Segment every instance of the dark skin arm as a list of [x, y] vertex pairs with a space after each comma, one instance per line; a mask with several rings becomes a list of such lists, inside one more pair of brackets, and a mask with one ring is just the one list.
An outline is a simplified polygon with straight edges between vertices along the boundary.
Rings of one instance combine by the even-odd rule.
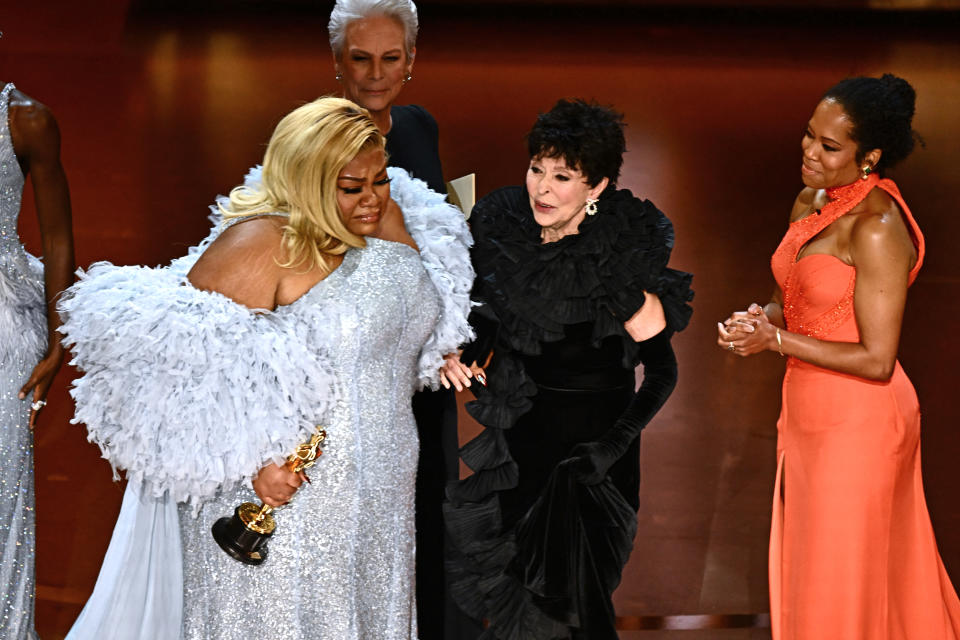
[[[188, 274], [188, 279], [196, 288], [219, 293], [248, 308], [271, 310], [294, 301], [327, 275], [319, 268], [286, 268], [279, 266], [286, 259], [281, 243], [285, 219], [273, 217], [261, 217], [238, 223], [224, 231], [201, 256]], [[264, 503], [274, 507], [287, 503], [306, 478], [305, 473], [296, 474], [281, 466], [271, 463], [261, 469], [252, 482], [255, 492]], [[338, 256], [334, 258], [334, 266], [338, 266], [342, 258]]]
[[[9, 115], [11, 138], [21, 170], [32, 182], [43, 248], [45, 296], [47, 307], [48, 329], [48, 349], [20, 391], [19, 397], [24, 398], [32, 392], [34, 401], [44, 400], [64, 358], [64, 352], [57, 330], [61, 322], [55, 307], [59, 294], [73, 283], [74, 259], [70, 198], [66, 176], [60, 160], [60, 134], [55, 118], [45, 106], [15, 90], [11, 96]], [[29, 426], [33, 429], [38, 412], [34, 410], [30, 413]]]
[[[910, 271], [917, 258], [906, 224], [896, 203], [883, 191], [875, 190], [858, 207], [826, 229], [826, 233], [816, 237], [801, 251], [801, 256], [816, 252], [832, 255], [858, 269], [854, 295], [854, 306], [860, 338], [857, 343], [833, 342], [781, 330], [782, 352], [818, 366], [868, 379], [882, 381], [889, 379], [894, 371]], [[778, 351], [776, 328], [782, 326], [782, 311], [778, 300], [762, 309], [754, 303], [747, 311], [734, 314], [719, 328], [718, 345], [726, 348], [732, 341], [737, 349], [736, 354], [744, 356], [766, 350]]]

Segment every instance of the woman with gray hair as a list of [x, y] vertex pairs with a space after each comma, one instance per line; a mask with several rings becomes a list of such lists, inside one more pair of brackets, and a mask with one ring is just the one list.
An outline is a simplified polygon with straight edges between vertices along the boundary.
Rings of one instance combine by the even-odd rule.
[[[389, 164], [403, 169], [438, 193], [446, 192], [438, 149], [438, 127], [433, 117], [421, 105], [394, 105], [403, 86], [411, 80], [419, 25], [416, 5], [410, 0], [337, 0], [330, 17], [329, 34], [337, 80], [342, 84], [344, 96], [367, 109], [385, 137]], [[417, 571], [416, 589], [421, 640], [444, 638], [445, 619], [459, 615], [445, 596], [443, 500], [446, 482], [458, 479], [457, 411], [454, 392], [447, 388], [436, 391], [423, 390], [414, 395], [413, 404], [420, 443], [416, 493]]]
[[331, 13], [328, 28], [337, 80], [341, 83], [344, 97], [367, 109], [380, 130], [386, 137], [390, 165], [405, 169], [414, 177], [423, 180], [434, 192], [446, 193], [438, 151], [438, 130], [436, 121], [423, 107], [416, 105], [393, 105], [403, 86], [411, 80], [416, 51], [416, 39], [419, 27], [417, 8], [412, 0], [338, 0]]

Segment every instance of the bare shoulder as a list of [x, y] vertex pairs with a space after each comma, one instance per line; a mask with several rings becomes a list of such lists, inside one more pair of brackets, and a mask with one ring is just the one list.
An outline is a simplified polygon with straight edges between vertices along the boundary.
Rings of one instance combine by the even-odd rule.
[[285, 219], [272, 216], [263, 216], [236, 223], [221, 234], [202, 255], [188, 274], [188, 279], [197, 288], [221, 293], [240, 303], [252, 308], [274, 308], [276, 304], [276, 293], [284, 271], [280, 264], [282, 257], [282, 241]]
[[822, 190], [806, 187], [797, 195], [791, 210], [790, 223], [803, 218], [818, 207], [818, 200], [822, 195]]
[[284, 227], [287, 223], [288, 218], [274, 215], [257, 215], [237, 221], [221, 233], [217, 239], [246, 246], [266, 246], [274, 244], [282, 237]]
[[852, 233], [866, 237], [888, 235], [897, 235], [899, 231], [906, 233], [907, 229], [900, 208], [894, 199], [887, 193], [881, 189], [873, 189], [869, 195], [856, 207], [851, 212], [854, 220]]
[[[281, 259], [283, 228], [285, 219], [274, 216], [259, 216], [235, 223], [221, 233], [201, 257], [210, 259], [252, 264], [271, 263]], [[243, 264], [238, 264], [239, 269], [244, 269]]]
[[60, 134], [57, 122], [52, 112], [47, 106], [15, 89], [10, 96], [9, 118], [12, 141], [17, 154], [31, 156], [59, 153]]
[[52, 112], [47, 106], [35, 99], [15, 89], [11, 92], [9, 107], [9, 117], [14, 134], [19, 133], [25, 136], [32, 136], [48, 134], [52, 132], [58, 132], [57, 122]]
[[898, 261], [906, 258], [912, 263], [916, 258], [916, 251], [900, 209], [895, 200], [882, 190], [874, 189], [862, 203], [851, 212], [852, 222], [850, 229], [850, 252], [855, 261], [867, 259], [890, 260]]

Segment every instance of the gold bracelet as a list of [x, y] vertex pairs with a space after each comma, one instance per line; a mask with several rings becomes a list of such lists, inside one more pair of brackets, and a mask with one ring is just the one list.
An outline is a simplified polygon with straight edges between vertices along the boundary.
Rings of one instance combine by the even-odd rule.
[[781, 334], [779, 326], [776, 330], [776, 337], [778, 348], [779, 355], [784, 356]]

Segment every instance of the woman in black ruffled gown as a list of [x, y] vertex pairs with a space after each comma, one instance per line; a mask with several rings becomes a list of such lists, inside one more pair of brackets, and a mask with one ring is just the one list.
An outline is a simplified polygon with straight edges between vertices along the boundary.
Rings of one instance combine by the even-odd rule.
[[[617, 637], [611, 597], [630, 552], [636, 528], [639, 481], [639, 433], [672, 392], [678, 374], [669, 336], [686, 326], [691, 313], [691, 275], [666, 268], [673, 242], [672, 223], [652, 204], [616, 187], [625, 148], [621, 115], [607, 108], [578, 101], [560, 101], [550, 112], [541, 115], [527, 139], [531, 158], [526, 187], [501, 188], [478, 201], [470, 221], [476, 244], [472, 256], [477, 274], [472, 298], [481, 304], [471, 317], [479, 338], [463, 352], [462, 362], [486, 363], [487, 386], [467, 409], [486, 429], [460, 451], [473, 475], [451, 487], [444, 515], [457, 552], [451, 560], [454, 597], [466, 614], [489, 623], [482, 637], [506, 640], [601, 639]], [[635, 367], [644, 365], [643, 383], [635, 392]]]

